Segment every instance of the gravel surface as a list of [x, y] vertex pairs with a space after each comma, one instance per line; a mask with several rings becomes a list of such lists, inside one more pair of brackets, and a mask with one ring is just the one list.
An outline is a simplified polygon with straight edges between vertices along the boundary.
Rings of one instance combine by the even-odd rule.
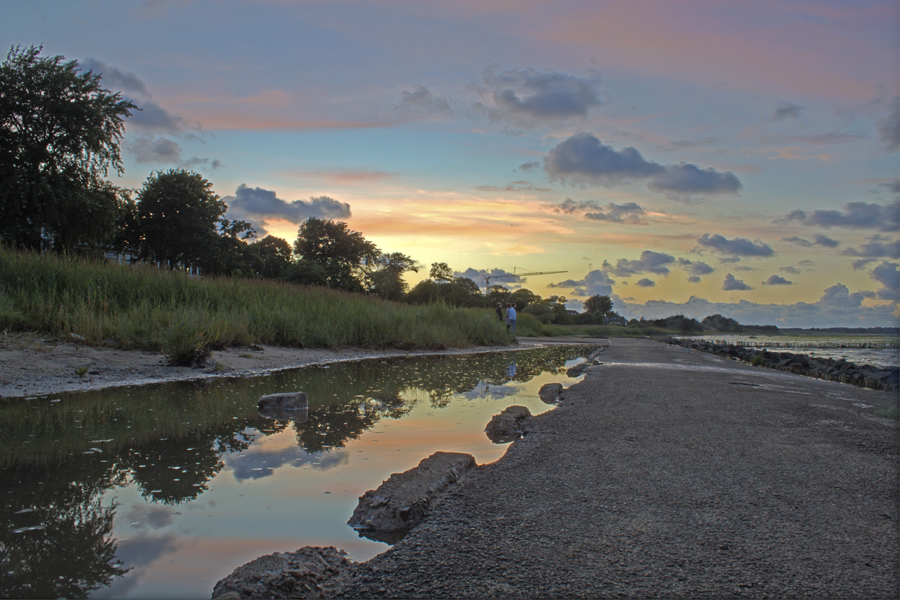
[[876, 410], [897, 402], [897, 393], [869, 390], [763, 369], [648, 340], [613, 339], [597, 365], [587, 369], [585, 380], [565, 390], [561, 406], [532, 420], [527, 437], [514, 443], [500, 461], [471, 470], [430, 517], [390, 550], [354, 568], [338, 596], [349, 598], [391, 597], [430, 598], [494, 597], [513, 598], [626, 597], [757, 598], [900, 598], [900, 549], [898, 527], [898, 421], [873, 416]]

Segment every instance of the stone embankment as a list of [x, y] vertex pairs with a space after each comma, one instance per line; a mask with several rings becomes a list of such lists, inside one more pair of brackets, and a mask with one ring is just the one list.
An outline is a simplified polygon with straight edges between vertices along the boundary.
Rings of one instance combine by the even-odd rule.
[[831, 381], [855, 385], [870, 389], [897, 392], [900, 388], [900, 367], [896, 366], [886, 369], [870, 365], [860, 365], [841, 359], [833, 359], [786, 352], [773, 352], [729, 344], [724, 345], [702, 340], [683, 338], [667, 338], [666, 343], [715, 354], [722, 357], [747, 362], [754, 365]]

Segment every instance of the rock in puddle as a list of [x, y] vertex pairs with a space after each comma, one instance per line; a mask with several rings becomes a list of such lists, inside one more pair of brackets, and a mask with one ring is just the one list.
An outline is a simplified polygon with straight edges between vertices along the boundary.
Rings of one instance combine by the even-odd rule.
[[380, 540], [396, 541], [425, 518], [429, 509], [439, 501], [450, 487], [457, 482], [461, 475], [476, 465], [475, 460], [470, 454], [446, 452], [437, 452], [420, 462], [418, 466], [402, 473], [392, 475], [376, 489], [367, 491], [360, 497], [358, 505], [348, 523], [364, 536]]
[[356, 563], [346, 557], [346, 553], [333, 547], [316, 547], [306, 546], [294, 552], [278, 553], [262, 556], [234, 570], [230, 575], [216, 583], [211, 597], [218, 600], [252, 598], [273, 598], [280, 599], [291, 598], [316, 599], [329, 597], [343, 574]]
[[542, 401], [547, 404], [554, 404], [558, 399], [563, 390], [562, 384], [558, 383], [549, 383], [542, 386], [539, 391], [539, 396]]
[[527, 420], [531, 418], [531, 414], [527, 407], [515, 405], [506, 408], [500, 414], [493, 416], [491, 420], [485, 428], [485, 432], [488, 438], [495, 443], [505, 443], [510, 442], [521, 437], [527, 428]]

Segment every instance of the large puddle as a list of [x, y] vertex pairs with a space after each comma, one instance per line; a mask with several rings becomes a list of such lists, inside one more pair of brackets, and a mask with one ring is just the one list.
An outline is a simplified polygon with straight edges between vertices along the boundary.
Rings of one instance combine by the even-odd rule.
[[[593, 348], [566, 346], [501, 353], [364, 361], [286, 371], [264, 377], [138, 387], [7, 401], [0, 405], [0, 597], [209, 597], [215, 583], [236, 567], [263, 554], [293, 550], [306, 545], [337, 546], [361, 562], [387, 549], [386, 544], [361, 537], [346, 524], [361, 494], [439, 450], [470, 453], [480, 465], [499, 459], [507, 445], [492, 443], [482, 431], [492, 415], [513, 404], [525, 405], [536, 415], [552, 408], [539, 400], [538, 388], [549, 382], [573, 383], [564, 371], [582, 360]], [[256, 405], [261, 395], [299, 390], [309, 394], [309, 413], [291, 422], [260, 417]]]

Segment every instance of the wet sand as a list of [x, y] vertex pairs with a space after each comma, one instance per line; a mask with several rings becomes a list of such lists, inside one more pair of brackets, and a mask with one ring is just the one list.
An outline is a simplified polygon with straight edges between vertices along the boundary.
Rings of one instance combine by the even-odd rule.
[[499, 351], [521, 349], [554, 343], [594, 343], [602, 340], [581, 338], [521, 338], [517, 345], [502, 347], [477, 347], [439, 351], [411, 351], [347, 348], [328, 350], [259, 346], [252, 348], [232, 348], [213, 352], [206, 365], [198, 368], [169, 366], [161, 353], [86, 346], [74, 338], [63, 340], [49, 336], [2, 333], [0, 337], [0, 399], [43, 395], [64, 392], [225, 376], [251, 376], [316, 364], [390, 356], [407, 356]]

